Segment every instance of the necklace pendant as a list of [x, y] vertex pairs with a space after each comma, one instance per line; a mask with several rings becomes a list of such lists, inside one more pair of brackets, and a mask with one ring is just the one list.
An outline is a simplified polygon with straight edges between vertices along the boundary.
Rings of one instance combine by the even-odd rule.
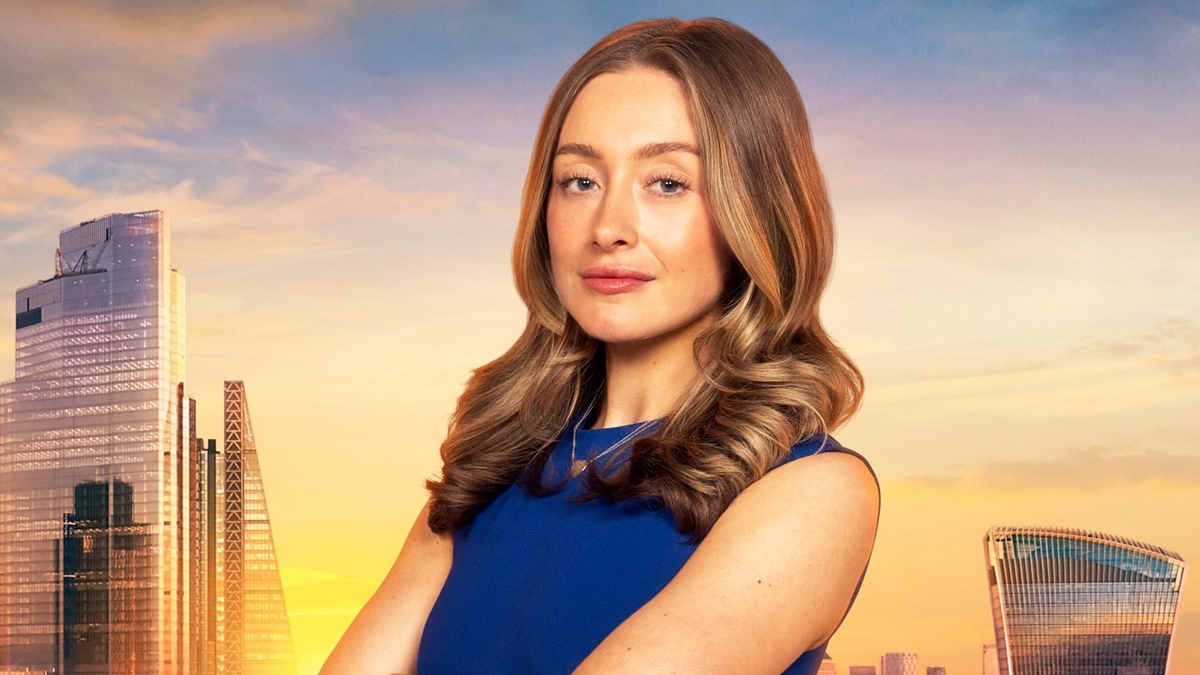
[[577, 460], [572, 461], [571, 468], [571, 476], [576, 477], [582, 473], [587, 466], [587, 462], [584, 460]]

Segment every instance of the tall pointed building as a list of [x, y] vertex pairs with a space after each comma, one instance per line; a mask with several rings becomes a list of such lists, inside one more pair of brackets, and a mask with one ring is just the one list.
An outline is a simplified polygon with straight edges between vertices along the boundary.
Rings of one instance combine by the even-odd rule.
[[171, 267], [170, 219], [161, 211], [109, 215], [61, 231], [53, 277], [16, 290], [16, 378], [0, 384], [0, 672], [180, 675], [196, 673], [292, 673], [295, 667], [256, 455], [242, 396], [243, 442], [237, 450], [237, 527], [241, 647], [235, 659], [224, 646], [227, 584], [225, 558], [227, 469], [212, 444], [203, 448], [196, 434], [196, 403], [184, 393], [184, 300], [182, 275]]
[[296, 671], [293, 646], [267, 508], [266, 498], [243, 381], [226, 381], [224, 385], [225, 497], [225, 525], [224, 672], [233, 675], [294, 675]]

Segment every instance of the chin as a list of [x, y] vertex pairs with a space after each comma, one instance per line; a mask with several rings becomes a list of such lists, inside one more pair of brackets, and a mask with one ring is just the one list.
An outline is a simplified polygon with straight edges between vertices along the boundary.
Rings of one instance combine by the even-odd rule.
[[586, 326], [581, 326], [586, 334], [596, 340], [608, 344], [613, 344], [632, 343], [644, 340], [652, 336], [642, 331], [624, 330], [611, 328], [595, 330], [589, 330]]
[[615, 321], [610, 319], [601, 321], [594, 319], [590, 321], [577, 321], [584, 332], [592, 338], [606, 344], [633, 344], [641, 342], [646, 342], [679, 334], [680, 330], [692, 324], [667, 324], [649, 321], [644, 318]]
[[582, 330], [589, 336], [597, 341], [613, 344], [635, 342], [652, 337], [654, 331], [648, 331], [644, 321], [628, 320], [615, 320], [611, 317], [584, 317], [575, 319]]

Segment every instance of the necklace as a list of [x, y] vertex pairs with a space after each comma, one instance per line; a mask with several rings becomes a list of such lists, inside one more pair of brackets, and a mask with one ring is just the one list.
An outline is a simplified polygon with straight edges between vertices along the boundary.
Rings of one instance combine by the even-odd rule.
[[576, 445], [577, 433], [584, 420], [589, 416], [597, 400], [593, 400], [575, 424], [572, 430], [571, 459], [571, 478], [576, 477], [596, 461], [622, 447], [628, 442], [641, 434], [647, 429], [657, 424], [659, 420], [649, 420], [640, 424], [618, 441], [590, 459], [576, 459]]

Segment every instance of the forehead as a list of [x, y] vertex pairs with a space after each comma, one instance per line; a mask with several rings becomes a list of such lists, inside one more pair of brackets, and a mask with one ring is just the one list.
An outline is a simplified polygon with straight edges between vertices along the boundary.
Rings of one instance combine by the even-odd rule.
[[661, 71], [639, 67], [612, 73], [604, 73], [594, 78], [582, 89], [569, 109], [559, 135], [559, 146], [570, 143], [602, 144], [615, 148], [635, 147], [650, 143], [675, 142], [696, 145], [696, 137], [690, 109], [683, 88], [675, 78]]

